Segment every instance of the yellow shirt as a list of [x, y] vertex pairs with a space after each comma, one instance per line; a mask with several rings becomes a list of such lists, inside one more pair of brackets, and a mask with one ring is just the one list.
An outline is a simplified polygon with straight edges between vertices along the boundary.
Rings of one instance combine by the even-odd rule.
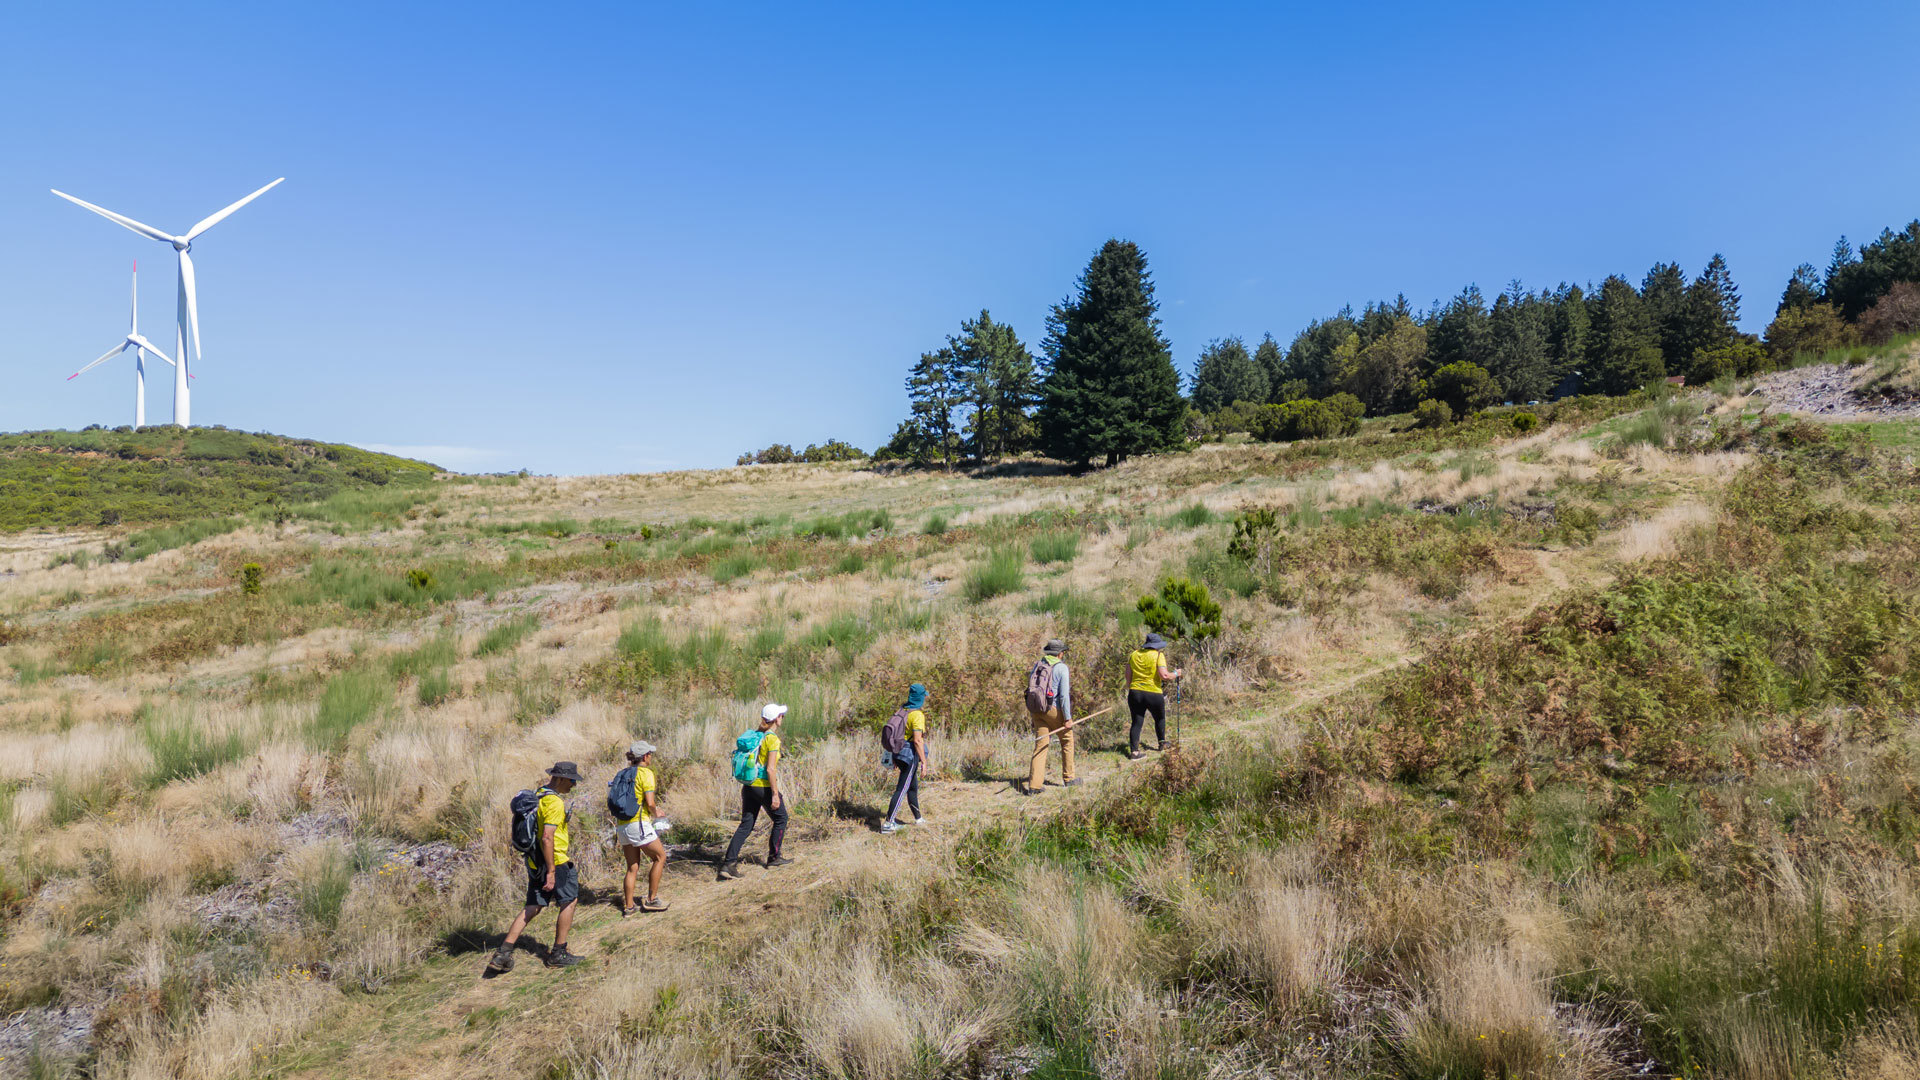
[[769, 787], [770, 783], [766, 774], [769, 766], [776, 763], [781, 750], [781, 744], [777, 734], [769, 731], [762, 740], [755, 754], [755, 761], [760, 768], [761, 776], [749, 786]]
[[[565, 803], [557, 793], [543, 789], [536, 813], [536, 824], [542, 835], [547, 825], [555, 826], [553, 845], [555, 867], [568, 863], [569, 838]], [[536, 869], [544, 869], [544, 862], [537, 837], [536, 846], [528, 855], [529, 867]]]
[[1158, 673], [1163, 663], [1162, 654], [1157, 650], [1140, 649], [1131, 653], [1129, 659], [1131, 675], [1130, 690], [1157, 693], [1163, 692]]
[[[908, 712], [903, 733], [906, 740], [910, 743], [915, 733], [925, 734], [926, 730], [926, 719], [923, 711], [915, 709]], [[883, 731], [891, 717], [881, 722], [880, 727]]]
[[648, 810], [645, 795], [657, 791], [657, 782], [653, 770], [645, 766], [637, 766], [634, 784], [634, 793], [639, 810], [635, 817], [618, 822], [621, 826], [637, 820], [646, 823], [651, 823], [652, 817]]

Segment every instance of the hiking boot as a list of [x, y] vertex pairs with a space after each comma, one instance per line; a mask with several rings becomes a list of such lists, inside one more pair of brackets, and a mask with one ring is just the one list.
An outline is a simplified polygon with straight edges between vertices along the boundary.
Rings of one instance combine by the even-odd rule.
[[656, 896], [644, 900], [639, 906], [639, 910], [650, 912], [660, 912], [669, 909], [669, 902]]
[[548, 954], [544, 962], [547, 967], [570, 967], [581, 963], [584, 958], [571, 952], [566, 945], [562, 944], [554, 947]]
[[502, 944], [492, 954], [486, 966], [486, 970], [497, 973], [506, 973], [512, 970], [515, 962], [514, 945], [510, 944]]
[[765, 866], [770, 869], [790, 864], [795, 860], [782, 856], [773, 856], [768, 859]]
[[1083, 778], [1076, 778], [1078, 777], [1063, 781], [1062, 786], [1067, 787], [1078, 786], [1084, 783]]
[[880, 825], [879, 830], [881, 834], [890, 834], [896, 832], [900, 828], [899, 824], [893, 821], [885, 821]]
[[742, 876], [739, 871], [739, 865], [737, 861], [723, 864], [719, 869], [716, 880], [723, 881], [731, 879], [738, 879]]
[[630, 917], [640, 910], [640, 906], [633, 906], [623, 906], [621, 913], [621, 917], [625, 919]]
[[1143, 759], [1145, 755], [1140, 749], [1133, 749], [1127, 753], [1128, 759], [1135, 761]]

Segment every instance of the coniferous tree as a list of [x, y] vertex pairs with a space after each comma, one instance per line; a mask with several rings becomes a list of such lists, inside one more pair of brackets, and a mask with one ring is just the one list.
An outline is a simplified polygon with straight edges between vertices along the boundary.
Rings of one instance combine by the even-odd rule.
[[1422, 375], [1428, 374], [1440, 367], [1454, 363], [1470, 363], [1485, 368], [1489, 362], [1492, 345], [1492, 331], [1490, 317], [1483, 295], [1476, 285], [1469, 285], [1429, 321], [1427, 366]]
[[1625, 279], [1615, 275], [1607, 278], [1589, 306], [1590, 336], [1588, 347], [1589, 386], [1597, 393], [1624, 394], [1664, 376], [1665, 367], [1656, 326], [1641, 295]]
[[1836, 264], [1829, 272], [1825, 285], [1825, 299], [1836, 306], [1847, 320], [1856, 320], [1889, 292], [1893, 285], [1905, 281], [1920, 281], [1920, 220], [1916, 220], [1898, 234], [1887, 228], [1874, 242], [1862, 246], [1857, 257], [1841, 261], [1842, 249], [1836, 249]]
[[1253, 354], [1253, 358], [1267, 378], [1268, 401], [1276, 401], [1284, 385], [1290, 377], [1287, 372], [1285, 354], [1269, 332], [1263, 338]]
[[1549, 336], [1551, 359], [1550, 376], [1554, 388], [1547, 392], [1552, 394], [1568, 377], [1584, 370], [1590, 334], [1590, 319], [1585, 295], [1579, 286], [1563, 283], [1553, 294]]
[[1668, 371], [1694, 371], [1693, 358], [1697, 352], [1721, 349], [1733, 343], [1738, 336], [1737, 323], [1740, 299], [1723, 256], [1716, 254], [1701, 274], [1687, 289], [1683, 302], [1678, 347], [1685, 359], [1677, 362], [1672, 356], [1667, 357]]
[[1134, 454], [1174, 448], [1183, 442], [1187, 402], [1182, 398], [1168, 343], [1160, 332], [1152, 284], [1143, 252], [1132, 242], [1109, 240], [1094, 256], [1077, 283], [1077, 295], [1055, 306], [1049, 318], [1046, 347], [1050, 367], [1042, 384], [1038, 421], [1042, 446], [1054, 456], [1080, 465], [1102, 456], [1110, 466]]
[[1297, 381], [1306, 384], [1308, 397], [1322, 398], [1333, 392], [1338, 373], [1335, 351], [1351, 336], [1357, 333], [1358, 327], [1348, 307], [1329, 319], [1314, 321], [1294, 338], [1287, 351], [1286, 372], [1281, 384]]
[[911, 406], [908, 429], [912, 433], [905, 448], [916, 460], [940, 463], [950, 468], [960, 449], [958, 431], [954, 421], [954, 412], [965, 402], [965, 387], [953, 348], [945, 348], [923, 353], [910, 371], [906, 384]]
[[1020, 452], [1031, 437], [1031, 419], [1028, 413], [1037, 393], [1037, 377], [1032, 356], [1009, 325], [995, 322], [984, 308], [978, 318], [963, 322], [960, 336], [950, 337], [948, 346], [956, 360], [956, 375], [966, 390], [969, 413], [965, 430], [967, 451], [978, 461]]
[[1335, 351], [1339, 368], [1339, 388], [1359, 399], [1374, 416], [1410, 409], [1416, 404], [1423, 384], [1422, 375], [1429, 363], [1430, 337], [1428, 329], [1407, 316], [1402, 315], [1385, 334], [1362, 346], [1357, 330]]
[[1775, 317], [1790, 308], [1803, 308], [1822, 302], [1822, 281], [1818, 270], [1811, 263], [1803, 263], [1795, 268], [1776, 308]]
[[1267, 375], [1248, 353], [1243, 341], [1235, 336], [1211, 342], [1202, 353], [1196, 365], [1193, 379], [1192, 398], [1194, 406], [1203, 412], [1209, 413], [1242, 401], [1257, 404], [1266, 402], [1268, 395]]
[[1691, 353], [1687, 343], [1688, 327], [1686, 304], [1686, 279], [1679, 265], [1670, 263], [1655, 263], [1643, 280], [1640, 295], [1645, 311], [1653, 326], [1665, 367], [1680, 370]]
[[1829, 263], [1822, 280], [1822, 300], [1832, 303], [1834, 299], [1834, 286], [1837, 278], [1856, 261], [1854, 251], [1846, 236], [1842, 235], [1835, 243]]
[[1507, 400], [1519, 402], [1542, 399], [1552, 388], [1548, 303], [1525, 289], [1515, 280], [1497, 297], [1490, 317], [1492, 348], [1487, 370], [1498, 381]]

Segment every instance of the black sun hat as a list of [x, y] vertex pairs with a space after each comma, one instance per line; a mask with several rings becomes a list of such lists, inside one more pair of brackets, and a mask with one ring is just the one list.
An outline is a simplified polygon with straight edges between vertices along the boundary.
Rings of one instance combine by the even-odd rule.
[[568, 779], [577, 783], [584, 782], [575, 762], [567, 761], [558, 761], [548, 771], [549, 778], [556, 779]]

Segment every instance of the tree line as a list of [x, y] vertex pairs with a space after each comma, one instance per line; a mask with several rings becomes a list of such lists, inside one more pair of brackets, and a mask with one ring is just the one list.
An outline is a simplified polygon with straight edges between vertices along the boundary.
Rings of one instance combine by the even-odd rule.
[[1111, 239], [1097, 251], [1067, 297], [1051, 308], [1037, 358], [1009, 326], [983, 310], [913, 364], [905, 381], [909, 413], [874, 458], [949, 467], [1036, 452], [1081, 466], [1176, 448], [1195, 436], [1236, 430], [1279, 441], [1351, 434], [1363, 417], [1411, 413], [1422, 423], [1447, 422], [1502, 402], [1525, 404], [1578, 393], [1623, 394], [1666, 378], [1699, 384], [1730, 375], [1749, 375], [1807, 353], [1920, 331], [1920, 219], [1897, 233], [1889, 229], [1856, 252], [1843, 236], [1823, 273], [1808, 263], [1795, 268], [1763, 336], [1739, 331], [1742, 297], [1723, 256], [1716, 254], [1691, 278], [1676, 262], [1656, 262], [1636, 283], [1621, 275], [1534, 291], [1513, 280], [1489, 302], [1476, 284], [1418, 311], [1403, 295], [1314, 319], [1284, 347], [1269, 333], [1251, 348], [1237, 335], [1212, 340], [1201, 351], [1185, 389], [1161, 325], [1146, 255], [1132, 242]]

